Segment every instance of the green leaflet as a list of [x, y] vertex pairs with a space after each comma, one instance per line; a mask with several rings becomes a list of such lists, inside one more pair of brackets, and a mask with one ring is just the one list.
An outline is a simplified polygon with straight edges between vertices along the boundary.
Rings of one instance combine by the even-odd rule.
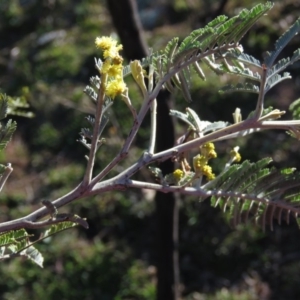
[[272, 76], [270, 78], [267, 82], [265, 89], [265, 93], [271, 89], [273, 87], [280, 82], [284, 80], [289, 79], [291, 78], [290, 73], [286, 72], [284, 72], [283, 75], [275, 74]]
[[187, 77], [184, 75], [188, 72], [185, 72], [183, 69], [180, 73], [179, 71], [180, 88], [186, 101], [189, 103], [190, 102], [192, 102], [192, 100], [190, 92], [189, 83]]
[[42, 255], [35, 247], [31, 246], [29, 246], [29, 247], [20, 252], [20, 256], [21, 256], [25, 257], [29, 259], [35, 263], [42, 268], [43, 268], [44, 257]]
[[175, 37], [177, 38], [174, 38], [170, 41], [168, 43], [165, 49], [165, 57], [166, 55], [165, 62], [165, 67], [168, 68], [169, 68], [169, 64], [173, 61], [173, 57], [176, 52], [178, 45], [179, 38]]
[[0, 125], [0, 151], [4, 149], [7, 145], [9, 141], [10, 141], [13, 134], [16, 129], [17, 125], [17, 124], [15, 121], [9, 120], [5, 126]]
[[205, 75], [202, 69], [199, 65], [198, 62], [195, 62], [193, 65], [193, 67], [196, 73], [201, 79], [205, 81], [206, 79]]
[[296, 61], [300, 59], [300, 49], [296, 49], [298, 50], [294, 51], [292, 58], [286, 57], [288, 58], [284, 58], [277, 62], [273, 67], [268, 70], [267, 76], [267, 80], [268, 80], [273, 76], [279, 73], [284, 70], [289, 66], [296, 62]]
[[76, 226], [79, 225], [86, 227], [86, 221], [77, 216], [73, 216], [74, 221], [65, 221], [55, 224], [51, 225], [38, 240], [32, 241], [29, 240], [30, 235], [24, 230], [26, 229], [14, 230], [0, 234], [0, 260], [6, 259], [12, 257], [21, 256], [25, 257], [29, 259], [41, 267], [43, 267], [43, 257], [41, 253], [33, 246], [36, 243], [57, 233]]
[[216, 27], [222, 25], [228, 18], [228, 17], [224, 15], [221, 15], [217, 17], [206, 25], [206, 27]]
[[67, 221], [51, 225], [50, 228], [45, 231], [41, 239], [40, 240], [44, 239], [52, 235], [70, 228], [74, 227], [78, 225], [78, 223]]
[[43, 267], [43, 257], [41, 253], [33, 246], [29, 239], [30, 235], [23, 229], [18, 230], [6, 232], [0, 235], [0, 247], [1, 251], [0, 260], [11, 257], [18, 256], [22, 256], [28, 258], [41, 267]]
[[300, 190], [300, 173], [291, 168], [280, 170], [273, 168], [265, 168], [271, 162], [271, 158], [266, 158], [254, 163], [246, 161], [239, 165], [232, 165], [212, 181], [207, 184], [204, 188], [213, 191], [213, 195], [210, 202], [214, 206], [219, 206], [228, 213], [234, 226], [242, 222], [247, 222], [250, 218], [256, 223], [265, 228], [266, 224], [273, 228], [273, 219], [276, 218], [279, 223], [284, 219], [288, 222], [291, 213], [297, 217], [300, 200], [299, 194]]
[[289, 111], [291, 111], [294, 119], [300, 119], [300, 98], [294, 101], [290, 104]]
[[275, 47], [274, 51], [270, 52], [265, 58], [265, 63], [269, 68], [272, 67], [273, 64], [276, 59], [280, 53], [288, 43], [300, 30], [300, 17], [275, 43]]
[[250, 55], [243, 53], [234, 53], [232, 52], [227, 54], [228, 57], [233, 57], [242, 63], [244, 63], [250, 66], [252, 66], [261, 69], [261, 62], [254, 57]]
[[7, 246], [11, 244], [15, 243], [23, 239], [25, 239], [30, 236], [29, 235], [25, 230], [26, 229], [20, 229], [20, 230], [5, 232], [0, 234], [0, 247]]
[[249, 83], [241, 84], [243, 83], [238, 83], [237, 85], [233, 85], [231, 84], [223, 87], [218, 91], [221, 93], [241, 92], [250, 92], [258, 94], [259, 92], [259, 87], [256, 85]]
[[271, 2], [267, 2], [264, 4], [259, 4], [254, 7], [249, 11], [250, 10], [245, 9], [241, 11], [238, 17], [238, 19], [241, 23], [234, 27], [231, 33], [227, 36], [226, 35], [227, 41], [225, 42], [229, 43], [232, 42], [236, 43], [240, 41], [240, 40], [245, 34], [257, 21], [260, 17], [261, 17], [269, 10], [274, 6]]

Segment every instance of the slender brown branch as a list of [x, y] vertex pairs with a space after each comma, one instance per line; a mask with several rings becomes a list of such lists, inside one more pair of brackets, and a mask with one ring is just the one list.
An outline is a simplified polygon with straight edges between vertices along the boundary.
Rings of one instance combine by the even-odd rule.
[[92, 139], [87, 168], [84, 177], [82, 184], [83, 186], [87, 186], [91, 181], [92, 177], [93, 169], [95, 161], [96, 152], [98, 148], [98, 144], [100, 128], [103, 106], [104, 105], [105, 93], [106, 79], [107, 75], [102, 73], [100, 86], [98, 94], [97, 103], [93, 133]]

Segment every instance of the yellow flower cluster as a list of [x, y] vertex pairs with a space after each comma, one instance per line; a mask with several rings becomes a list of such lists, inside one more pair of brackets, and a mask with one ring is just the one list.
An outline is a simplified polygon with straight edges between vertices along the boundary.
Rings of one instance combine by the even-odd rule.
[[239, 147], [235, 147], [234, 149], [230, 151], [230, 155], [233, 161], [238, 162], [242, 161], [241, 160], [241, 156], [239, 152], [238, 153]]
[[199, 154], [193, 158], [193, 164], [194, 170], [196, 173], [197, 174], [206, 176], [208, 180], [212, 180], [215, 178], [215, 174], [213, 172], [212, 174], [212, 169], [208, 164], [208, 159], [202, 155]]
[[184, 172], [182, 170], [178, 169], [177, 169], [173, 172], [173, 175], [176, 181], [179, 182], [183, 177], [184, 176]]
[[119, 56], [119, 51], [123, 49], [123, 47], [120, 43], [120, 45], [117, 45], [117, 41], [110, 37], [104, 36], [100, 38], [98, 36], [95, 41], [96, 47], [102, 50], [103, 50], [103, 56], [105, 59], [108, 58], [112, 58]]
[[95, 41], [96, 47], [103, 51], [103, 56], [105, 60], [102, 66], [101, 71], [101, 75], [108, 75], [107, 84], [105, 90], [105, 94], [109, 97], [114, 98], [118, 95], [122, 94], [126, 89], [126, 85], [123, 80], [123, 58], [119, 55], [119, 51], [123, 49], [122, 45], [117, 45], [117, 41], [109, 37], [105, 36], [100, 38], [98, 36]]
[[213, 180], [215, 177], [215, 175], [212, 171], [212, 170], [211, 166], [207, 165], [206, 165], [202, 167], [202, 171], [203, 175], [205, 175], [206, 176], [208, 180]]
[[215, 158], [217, 157], [217, 153], [215, 151], [215, 147], [213, 143], [211, 142], [209, 142], [205, 144], [201, 147], [201, 151], [200, 149], [202, 155], [206, 157], [208, 159]]
[[196, 174], [200, 174], [206, 176], [208, 180], [212, 180], [215, 178], [215, 174], [212, 172], [212, 168], [208, 164], [209, 159], [218, 157], [216, 151], [215, 153], [215, 148], [213, 143], [210, 142], [203, 145], [200, 150], [201, 154], [199, 154], [193, 158], [193, 164], [194, 170]]

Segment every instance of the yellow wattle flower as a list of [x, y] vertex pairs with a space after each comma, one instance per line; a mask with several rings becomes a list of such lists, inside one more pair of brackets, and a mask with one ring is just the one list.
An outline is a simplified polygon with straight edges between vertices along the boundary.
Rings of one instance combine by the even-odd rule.
[[233, 161], [238, 162], [242, 161], [241, 160], [241, 156], [239, 152], [238, 153], [239, 147], [234, 147], [234, 149], [230, 151], [230, 156], [232, 157]]
[[118, 45], [116, 40], [107, 36], [102, 37], [97, 37], [95, 40], [96, 47], [103, 51], [103, 55], [104, 61], [101, 68], [100, 72], [106, 83], [105, 88], [105, 95], [113, 99], [118, 95], [124, 93], [127, 87], [123, 80], [123, 59], [121, 55], [120, 57], [119, 51], [123, 49], [123, 46], [120, 44]]
[[193, 158], [193, 164], [194, 170], [195, 172], [199, 172], [199, 171], [201, 172], [203, 166], [207, 165], [208, 161], [207, 158], [202, 155], [199, 154]]
[[105, 60], [102, 66], [101, 71], [102, 74], [108, 74], [109, 70], [110, 72], [111, 64], [109, 60]]
[[112, 38], [107, 36], [102, 36], [104, 37], [97, 37], [95, 40], [96, 47], [102, 49], [102, 50], [106, 50], [112, 47], [116, 47], [117, 43], [117, 41]]
[[113, 99], [118, 95], [122, 94], [126, 89], [127, 87], [122, 78], [118, 78], [108, 82], [106, 88], [105, 94]]
[[109, 76], [114, 77], [122, 77], [123, 73], [123, 66], [119, 64], [114, 64], [112, 65], [111, 65], [107, 73]]
[[207, 177], [208, 180], [212, 180], [215, 178], [215, 174], [211, 172], [213, 171], [212, 170], [211, 166], [208, 165], [208, 158], [203, 155], [198, 154], [198, 155], [193, 158], [193, 164], [195, 173], [199, 175], [203, 175]]
[[205, 144], [201, 147], [201, 151], [200, 149], [202, 155], [206, 156], [208, 159], [215, 158], [217, 157], [217, 153], [216, 153], [214, 144], [211, 142], [209, 142]]
[[104, 49], [103, 56], [105, 59], [108, 58], [114, 58], [118, 56], [119, 56], [119, 51], [122, 50], [122, 45], [117, 45], [119, 46], [113, 46], [105, 50]]
[[179, 182], [183, 177], [184, 176], [184, 172], [182, 170], [178, 169], [177, 169], [173, 172], [173, 175], [176, 181]]
[[209, 150], [214, 150], [215, 148], [214, 143], [210, 142], [207, 143], [202, 146], [202, 147]]

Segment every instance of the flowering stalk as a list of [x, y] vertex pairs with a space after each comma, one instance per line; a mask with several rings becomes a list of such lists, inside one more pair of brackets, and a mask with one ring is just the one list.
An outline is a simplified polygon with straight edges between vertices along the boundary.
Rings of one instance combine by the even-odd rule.
[[209, 143], [204, 144], [200, 149], [201, 154], [199, 154], [193, 158], [193, 162], [194, 170], [196, 174], [196, 177], [200, 177], [203, 175], [207, 177], [207, 180], [212, 180], [216, 177], [214, 173], [212, 173], [212, 168], [208, 164], [209, 159], [218, 157], [215, 151], [215, 148], [213, 143], [209, 142]]
[[95, 160], [96, 152], [98, 148], [98, 144], [100, 131], [100, 127], [103, 107], [106, 96], [114, 99], [118, 95], [122, 94], [127, 89], [126, 85], [123, 80], [123, 65], [122, 67], [123, 58], [119, 55], [119, 51], [122, 49], [122, 45], [117, 45], [117, 41], [114, 40], [110, 37], [103, 37], [101, 38], [96, 38], [95, 42], [96, 46], [102, 50], [103, 52], [104, 61], [101, 67], [100, 72], [100, 78], [101, 78], [99, 91], [98, 92], [97, 104], [91, 146], [86, 172], [83, 180], [82, 185], [85, 186], [89, 185], [92, 179], [92, 174]]

